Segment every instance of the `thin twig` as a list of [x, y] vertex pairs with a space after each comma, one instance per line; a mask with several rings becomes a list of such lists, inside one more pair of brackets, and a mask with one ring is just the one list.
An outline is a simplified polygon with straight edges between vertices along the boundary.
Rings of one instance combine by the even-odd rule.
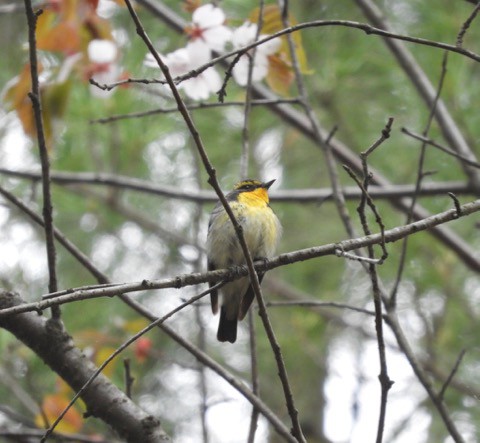
[[[246, 93], [244, 107], [244, 116], [242, 132], [242, 151], [240, 159], [240, 177], [242, 180], [248, 177], [250, 151], [249, 128], [249, 120], [251, 111], [252, 91], [251, 87], [252, 83], [253, 70], [257, 52], [257, 47], [255, 47], [251, 53], [248, 53], [249, 62], [248, 67], [246, 89]], [[260, 0], [258, 20], [256, 34], [253, 41], [256, 41], [259, 39], [263, 22], [264, 0]]]
[[463, 24], [457, 36], [456, 42], [456, 46], [460, 48], [463, 46], [463, 40], [466, 33], [475, 18], [480, 10], [480, 3], [478, 3], [473, 10], [471, 14]]
[[372, 264], [379, 265], [383, 264], [384, 260], [383, 259], [379, 259], [366, 257], [362, 255], [358, 255], [345, 252], [340, 249], [338, 249], [335, 253], [336, 257], [346, 258], [350, 260], [357, 261], [359, 262]]
[[[126, 114], [114, 115], [105, 118], [93, 119], [88, 122], [91, 124], [105, 124], [120, 120], [145, 117], [159, 114], [178, 113], [178, 107], [172, 107], [170, 108], [160, 108], [151, 110]], [[201, 102], [188, 104], [187, 107], [188, 111], [211, 109], [220, 107], [241, 106], [245, 106], [245, 101], [231, 101], [229, 102], [217, 102], [209, 103]], [[273, 99], [275, 100], [264, 99], [251, 100], [250, 104], [255, 107], [262, 106], [267, 106], [279, 104], [294, 104], [298, 103], [298, 99], [294, 98], [286, 98], [282, 99]]]
[[444, 398], [445, 393], [452, 380], [459, 368], [462, 360], [466, 352], [466, 349], [463, 349], [460, 353], [448, 377], [445, 381], [438, 395], [438, 400], [442, 402]]
[[394, 310], [388, 310], [385, 319], [394, 335], [400, 348], [409, 362], [417, 378], [427, 392], [432, 402], [438, 411], [452, 439], [457, 443], [464, 443], [464, 440], [448, 412], [445, 405], [436, 393], [427, 375], [423, 370], [420, 364], [417, 360], [404, 334]]
[[233, 70], [235, 66], [239, 61], [241, 57], [247, 53], [246, 49], [245, 51], [240, 50], [234, 57], [232, 61], [229, 64], [227, 69], [226, 69], [223, 82], [217, 94], [219, 103], [223, 104], [227, 94], [226, 90], [228, 83], [231, 78], [233, 74]]
[[[38, 66], [36, 44], [36, 28], [38, 16], [44, 11], [40, 10], [35, 13], [32, 6], [31, 0], [24, 0], [28, 25], [30, 69], [32, 90], [28, 95], [32, 102], [34, 116], [42, 170], [43, 213], [45, 225], [46, 244], [49, 278], [49, 292], [53, 292], [57, 291], [56, 261], [56, 254], [53, 227], [53, 212], [50, 188], [50, 166], [43, 123], [42, 106], [38, 74]], [[52, 307], [52, 320], [59, 320], [61, 315], [59, 307]]]
[[453, 201], [456, 212], [458, 217], [462, 216], [461, 215], [461, 206], [459, 201], [455, 194], [451, 192], [448, 192], [448, 194]]
[[[376, 35], [391, 39], [404, 41], [424, 46], [432, 47], [459, 54], [475, 61], [480, 61], [480, 55], [472, 51], [449, 44], [422, 38], [413, 37], [392, 32], [377, 28], [368, 24], [345, 20], [317, 20], [306, 22], [291, 26], [264, 37], [239, 49], [228, 52], [212, 59], [208, 62], [192, 70], [187, 73], [171, 79], [175, 85], [197, 76], [209, 68], [224, 60], [234, 57], [239, 58], [247, 52], [252, 49], [278, 37], [294, 33], [304, 29], [335, 26], [361, 30], [368, 35]], [[167, 84], [169, 80], [127, 79], [106, 85], [102, 85], [91, 81], [92, 84], [104, 90], [109, 90], [127, 83], [139, 82], [144, 84], [153, 83]]]
[[390, 137], [392, 127], [394, 119], [390, 117], [381, 133], [381, 135], [367, 150], [362, 152], [361, 155], [362, 162], [364, 166], [364, 173], [366, 164], [365, 162], [369, 155], [370, 155], [386, 140]]
[[[375, 325], [378, 348], [380, 367], [379, 379], [381, 388], [380, 409], [378, 420], [376, 443], [382, 443], [385, 426], [387, 407], [388, 393], [393, 384], [388, 374], [383, 325], [382, 299], [381, 294], [376, 266], [373, 262], [368, 265], [368, 271], [372, 285], [373, 298], [375, 311]], [[362, 197], [359, 205], [357, 209], [365, 235], [371, 234], [365, 211], [367, 203], [375, 215], [377, 224], [379, 225], [381, 232], [381, 243], [383, 254], [381, 260], [384, 260], [388, 255], [385, 246], [385, 228], [382, 220], [376, 209], [375, 205], [368, 193], [368, 188], [371, 178], [367, 162], [368, 156], [372, 154], [390, 135], [391, 127], [393, 123], [393, 117], [389, 119], [379, 138], [374, 142], [370, 148], [360, 154], [363, 167], [363, 183], [359, 182], [352, 170], [349, 174], [353, 177], [362, 190]], [[372, 261], [375, 257], [373, 245], [368, 245], [368, 256]]]
[[[250, 331], [249, 338], [250, 357], [252, 392], [259, 397], [260, 385], [258, 369], [257, 356], [256, 335], [254, 318], [253, 317], [253, 311], [251, 308], [248, 312], [249, 330]], [[254, 405], [251, 414], [247, 443], [254, 443], [256, 431], [258, 426], [259, 411]], [[265, 306], [269, 306], [267, 302]]]
[[[394, 119], [390, 117], [381, 133], [381, 136], [365, 151], [360, 153], [360, 157], [362, 162], [364, 178], [362, 193], [362, 197], [363, 203], [367, 203], [374, 214], [376, 222], [380, 229], [381, 234], [383, 235], [385, 228], [384, 224], [376, 208], [376, 206], [373, 200], [369, 194], [368, 188], [370, 184], [371, 178], [369, 171], [367, 160], [370, 155], [390, 137], [390, 135]], [[381, 242], [382, 252], [382, 256], [379, 261], [383, 262], [388, 257], [388, 253], [385, 247], [385, 243]]]
[[[373, 201], [373, 200], [368, 191], [368, 186], [367, 184], [371, 177], [367, 170], [367, 175], [362, 183], [353, 171], [353, 170], [346, 165], [343, 165], [343, 167], [352, 179], [357, 183], [358, 187], [362, 190], [361, 203], [360, 209], [363, 210], [362, 206], [366, 203], [368, 204], [375, 216], [376, 221], [380, 228], [380, 235], [383, 236], [385, 231], [385, 227]], [[382, 264], [388, 256], [388, 253], [385, 246], [385, 242], [383, 239], [380, 243], [382, 250], [382, 255], [380, 259], [378, 259], [379, 263], [377, 264]], [[365, 233], [366, 223], [366, 217], [365, 219], [362, 219], [361, 218]], [[376, 259], [369, 257], [369, 263], [372, 264]]]
[[480, 169], [480, 164], [476, 161], [471, 160], [460, 154], [434, 141], [429, 138], [419, 134], [414, 133], [406, 128], [401, 128], [401, 132], [428, 145], [435, 147], [451, 156], [452, 156], [471, 166], [475, 168]]
[[131, 374], [130, 361], [131, 360], [127, 358], [123, 360], [124, 368], [124, 370], [125, 392], [128, 398], [132, 398], [132, 387], [135, 380], [135, 379]]
[[[426, 143], [422, 142], [417, 169], [417, 174], [415, 186], [416, 191], [411, 201], [409, 210], [407, 216], [406, 223], [410, 223], [414, 216], [415, 205], [417, 204], [418, 192], [421, 188], [423, 178], [425, 177], [424, 172], [424, 166], [426, 151]], [[403, 241], [395, 283], [391, 290], [387, 309], [394, 309], [396, 305], [398, 291], [403, 274], [406, 260], [408, 243], [408, 237]], [[439, 101], [443, 85], [447, 70], [448, 53], [446, 51], [443, 58], [441, 71], [436, 93], [423, 134], [424, 138], [428, 135], [435, 113], [438, 101]]]

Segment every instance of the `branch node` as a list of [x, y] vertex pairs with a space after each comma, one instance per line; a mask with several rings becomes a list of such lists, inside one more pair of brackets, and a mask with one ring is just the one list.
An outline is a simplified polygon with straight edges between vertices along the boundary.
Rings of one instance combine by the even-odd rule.
[[453, 201], [455, 209], [455, 218], [460, 218], [462, 215], [462, 211], [460, 203], [458, 199], [454, 193], [450, 192], [447, 193]]
[[175, 279], [174, 283], [174, 287], [177, 289], [178, 289], [182, 288], [183, 284], [182, 282], [182, 278], [179, 276], [178, 275]]

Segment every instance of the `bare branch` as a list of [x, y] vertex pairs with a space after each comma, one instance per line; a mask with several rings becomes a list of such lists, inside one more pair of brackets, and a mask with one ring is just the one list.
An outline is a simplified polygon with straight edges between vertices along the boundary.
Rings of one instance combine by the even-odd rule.
[[[378, 420], [376, 442], [382, 443], [384, 431], [387, 408], [388, 393], [394, 382], [389, 378], [387, 364], [383, 326], [382, 299], [376, 265], [371, 262], [368, 266], [368, 273], [372, 285], [373, 299], [375, 310], [375, 326], [379, 356], [380, 370], [379, 379], [381, 388], [380, 403], [380, 408]], [[381, 234], [381, 245], [383, 253], [380, 261], [382, 262], [387, 258], [388, 254], [385, 245], [385, 227], [373, 201], [368, 193], [368, 188], [371, 177], [368, 167], [367, 159], [390, 135], [393, 118], [389, 119], [379, 138], [365, 151], [360, 154], [363, 168], [363, 182], [359, 181], [353, 172], [349, 172], [351, 176], [357, 183], [362, 191], [362, 197], [359, 205], [357, 209], [365, 236], [371, 234], [365, 210], [366, 204], [370, 207], [376, 218], [377, 223], [380, 228]], [[375, 256], [373, 245], [367, 246], [369, 260], [374, 260]]]
[[[412, 220], [417, 200], [418, 193], [422, 186], [422, 182], [425, 177], [424, 165], [426, 153], [426, 144], [424, 141], [421, 146], [417, 169], [417, 175], [415, 183], [416, 191], [411, 201], [409, 210], [407, 216], [406, 223], [408, 223]], [[440, 76], [436, 92], [425, 128], [423, 132], [424, 137], [428, 134], [431, 126], [442, 90], [447, 70], [448, 53], [445, 53], [442, 62]], [[408, 238], [403, 241], [396, 278], [390, 294], [389, 307], [391, 309], [395, 309], [398, 290], [403, 274], [407, 254]]]
[[437, 148], [443, 152], [447, 153], [449, 155], [454, 157], [471, 166], [475, 168], [480, 169], [480, 164], [476, 161], [471, 160], [462, 155], [461, 155], [454, 151], [438, 143], [423, 135], [417, 134], [411, 131], [406, 128], [402, 128], [401, 131], [405, 134], [426, 144]]
[[417, 378], [421, 383], [427, 392], [433, 404], [434, 404], [440, 415], [453, 440], [457, 443], [463, 443], [464, 440], [455, 425], [447, 410], [445, 405], [440, 397], [436, 393], [428, 377], [415, 356], [405, 336], [394, 311], [390, 310], [387, 314], [386, 321], [396, 338], [398, 344], [408, 360]]
[[[28, 26], [30, 67], [32, 90], [29, 96], [32, 102], [34, 116], [41, 162], [42, 172], [43, 212], [43, 216], [45, 224], [46, 246], [49, 276], [49, 291], [54, 293], [57, 289], [56, 262], [56, 254], [54, 241], [53, 224], [53, 212], [51, 195], [50, 190], [50, 166], [43, 123], [42, 108], [40, 89], [38, 74], [38, 68], [36, 44], [36, 32], [37, 18], [42, 13], [42, 9], [35, 13], [32, 6], [31, 0], [24, 0]], [[60, 317], [60, 311], [58, 307], [52, 308], [52, 319], [57, 321]]]
[[[177, 113], [179, 108], [175, 107], [172, 107], [170, 108], [164, 108], [152, 109], [152, 110], [120, 115], [114, 115], [107, 117], [98, 119], [90, 120], [90, 124], [103, 124], [110, 123], [115, 121], [134, 118], [138, 118], [160, 114]], [[229, 102], [224, 102], [206, 103], [202, 102], [190, 104], [186, 106], [189, 111], [210, 109], [212, 108], [236, 106], [245, 106], [245, 101], [231, 101]], [[273, 100], [263, 99], [255, 100], [251, 100], [251, 106], [267, 106], [275, 104], [294, 104], [298, 103], [298, 99], [294, 98], [287, 99], [289, 98], [279, 99], [281, 98]]]
[[[215, 203], [218, 199], [216, 192], [200, 190], [182, 190], [172, 186], [155, 184], [149, 181], [131, 177], [107, 173], [51, 171], [51, 182], [58, 184], [87, 184], [114, 187], [176, 199], [202, 203]], [[316, 204], [333, 200], [333, 193], [331, 188], [295, 189], [273, 191], [270, 195], [272, 201], [293, 203], [297, 204], [312, 203]], [[460, 181], [425, 183], [419, 191], [419, 196], [433, 196], [444, 195], [449, 192], [453, 192], [458, 195], [464, 194], [475, 195], [475, 189], [467, 183]], [[416, 185], [404, 184], [405, 185], [369, 186], [369, 193], [372, 198], [379, 199], [399, 200], [405, 197], [412, 197], [415, 193]], [[41, 179], [41, 174], [37, 172], [25, 171], [16, 171], [0, 167], [0, 174], [7, 176], [31, 180], [35, 182]], [[342, 188], [345, 199], [352, 200], [358, 200], [363, 192], [356, 186], [345, 186]]]
[[226, 212], [234, 227], [246, 261], [248, 270], [248, 274], [260, 309], [260, 315], [275, 356], [281, 382], [284, 392], [288, 410], [291, 418], [293, 427], [292, 432], [298, 441], [303, 442], [304, 440], [297, 417], [297, 412], [294, 406], [293, 399], [290, 388], [286, 368], [281, 353], [281, 349], [277, 342], [263, 301], [259, 280], [253, 264], [252, 258], [243, 234], [243, 232], [220, 187], [216, 176], [216, 172], [210, 162], [199, 134], [183, 101], [169, 72], [169, 70], [155, 50], [142, 25], [139, 20], [137, 15], [129, 0], [125, 0], [129, 11], [132, 18], [135, 23], [138, 34], [142, 39], [157, 62], [165, 77], [176, 101], [180, 112], [192, 136], [201, 158], [209, 178], [208, 182], [215, 190]]
[[457, 359], [453, 368], [448, 377], [445, 381], [438, 395], [438, 397], [439, 401], [443, 401], [446, 390], [450, 384], [452, 380], [459, 368], [462, 360], [467, 350], [463, 349], [460, 353]]

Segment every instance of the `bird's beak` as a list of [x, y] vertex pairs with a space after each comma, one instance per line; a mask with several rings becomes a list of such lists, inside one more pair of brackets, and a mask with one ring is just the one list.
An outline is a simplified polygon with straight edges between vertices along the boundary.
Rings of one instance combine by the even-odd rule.
[[268, 190], [272, 184], [277, 180], [275, 179], [272, 180], [268, 182], [263, 183], [262, 186], [264, 188]]

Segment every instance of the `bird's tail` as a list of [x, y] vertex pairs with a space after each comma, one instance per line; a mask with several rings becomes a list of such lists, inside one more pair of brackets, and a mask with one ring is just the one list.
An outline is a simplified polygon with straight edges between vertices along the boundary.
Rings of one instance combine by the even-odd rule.
[[221, 308], [219, 326], [218, 325], [217, 339], [221, 342], [227, 341], [231, 343], [235, 343], [237, 336], [237, 325], [238, 321], [237, 317], [231, 320], [227, 318], [226, 311], [225, 307], [223, 305]]

